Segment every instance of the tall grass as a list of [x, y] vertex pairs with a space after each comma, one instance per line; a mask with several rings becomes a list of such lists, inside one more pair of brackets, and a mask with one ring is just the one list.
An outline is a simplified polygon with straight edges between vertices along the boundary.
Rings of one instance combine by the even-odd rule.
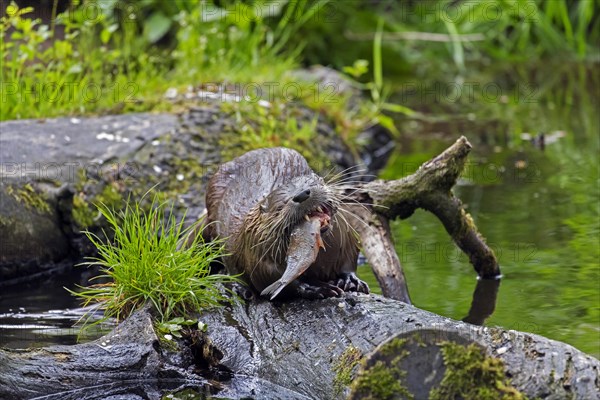
[[[478, 2], [472, 1], [436, 0], [416, 3], [408, 19], [397, 21], [391, 13], [387, 19], [397, 32], [412, 31], [446, 33], [449, 38], [446, 46], [456, 66], [463, 70], [467, 56], [471, 59], [490, 58], [499, 61], [517, 61], [530, 60], [535, 57], [546, 58], [553, 58], [559, 55], [573, 60], [598, 57], [599, 53], [600, 33], [599, 2], [595, 0], [586, 0], [573, 2], [566, 0], [491, 0]], [[471, 35], [480, 34], [484, 40], [468, 41], [460, 41], [460, 35]], [[403, 42], [408, 45], [423, 49], [422, 43]], [[432, 45], [428, 47], [439, 49], [439, 46]]]
[[235, 276], [210, 274], [210, 264], [223, 254], [223, 244], [219, 242], [204, 243], [201, 235], [197, 235], [187, 244], [190, 235], [197, 230], [199, 222], [187, 228], [183, 228], [183, 222], [177, 222], [167, 203], [159, 203], [156, 196], [147, 212], [137, 204], [127, 204], [124, 210], [116, 212], [101, 204], [99, 210], [109, 223], [113, 236], [112, 243], [92, 233], [84, 232], [100, 254], [82, 265], [100, 265], [102, 274], [94, 279], [104, 279], [109, 281], [70, 292], [83, 300], [84, 305], [99, 304], [105, 311], [105, 319], [113, 317], [121, 320], [146, 303], [152, 304], [157, 312], [162, 323], [176, 317], [186, 317], [192, 312], [230, 302], [236, 298], [222, 284], [237, 281]]
[[[192, 0], [168, 2], [154, 1], [126, 3], [112, 0], [103, 2], [89, 1], [77, 2], [66, 12], [57, 15], [50, 25], [42, 24], [39, 19], [27, 19], [33, 8], [20, 9], [13, 1], [0, 21], [2, 40], [0, 45], [2, 68], [2, 106], [0, 110], [0, 120], [86, 113], [110, 113], [153, 109], [164, 104], [163, 95], [169, 87], [184, 88], [205, 83], [283, 81], [285, 73], [296, 66], [300, 47], [287, 47], [288, 39], [329, 0], [278, 2], [283, 7], [273, 8], [270, 2], [257, 2], [252, 7], [241, 1], [232, 1], [225, 10], [208, 1]], [[266, 22], [275, 17], [279, 22], [273, 27]]]
[[596, 0], [487, 0], [483, 1], [461, 0], [424, 0], [420, 1], [386, 1], [370, 2], [368, 7], [361, 1], [331, 2], [332, 16], [326, 23], [312, 21], [302, 28], [300, 38], [307, 43], [302, 56], [311, 62], [333, 65], [339, 68], [350, 65], [357, 59], [369, 59], [379, 17], [384, 19], [383, 50], [384, 57], [395, 61], [386, 63], [385, 74], [400, 76], [429, 67], [434, 70], [447, 69], [462, 70], [473, 63], [528, 62], [540, 59], [558, 59], [562, 61], [599, 60], [600, 56], [600, 2]]

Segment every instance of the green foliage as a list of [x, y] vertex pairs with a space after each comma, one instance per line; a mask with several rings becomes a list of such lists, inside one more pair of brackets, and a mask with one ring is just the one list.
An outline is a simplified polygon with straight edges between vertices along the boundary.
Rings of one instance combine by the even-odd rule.
[[[598, 6], [596, 1], [569, 2], [565, 0], [544, 1], [540, 0], [496, 0], [484, 2], [459, 2], [455, 4], [447, 0], [441, 0], [438, 17], [444, 21], [445, 28], [451, 37], [450, 51], [456, 64], [464, 68], [465, 53], [470, 52], [476, 56], [504, 60], [527, 59], [533, 56], [547, 56], [559, 53], [581, 58], [598, 51], [597, 43], [600, 38], [599, 21], [593, 21], [594, 9]], [[474, 43], [462, 42], [458, 39], [459, 34], [475, 34], [483, 34], [483, 41]], [[575, 34], [572, 26], [576, 26]]]
[[354, 64], [351, 66], [344, 66], [342, 70], [345, 73], [351, 76], [355, 79], [359, 78], [368, 72], [368, 68], [369, 64], [368, 60], [359, 59], [354, 61]]
[[[0, 120], [96, 112], [124, 112], [150, 109], [163, 103], [162, 95], [170, 88], [187, 87], [191, 84], [201, 83], [282, 81], [285, 72], [295, 67], [300, 48], [286, 46], [289, 39], [326, 1], [311, 3], [305, 1], [256, 3], [252, 7], [240, 1], [232, 2], [224, 9], [200, 0], [164, 2], [157, 1], [125, 2], [112, 0], [99, 2], [91, 1], [76, 2], [64, 13], [57, 15], [51, 27], [36, 19], [26, 19], [32, 8], [19, 9], [13, 1], [0, 21], [3, 39], [1, 46], [3, 106], [0, 111]], [[268, 26], [265, 20], [279, 15], [277, 26]]]
[[[126, 24], [122, 31], [107, 14], [98, 14], [96, 18], [90, 19], [85, 8], [76, 8], [64, 14], [58, 15], [52, 28], [41, 23], [40, 19], [28, 19], [23, 17], [33, 9], [18, 9], [15, 3], [11, 3], [0, 22], [4, 39], [1, 46], [2, 58], [3, 106], [0, 112], [0, 119], [53, 116], [57, 114], [78, 113], [100, 110], [122, 111], [135, 110], [141, 98], [140, 82], [150, 82], [151, 89], [155, 88], [153, 80], [165, 72], [166, 68], [162, 58], [149, 48], [141, 49], [134, 44], [134, 33]], [[64, 39], [56, 34], [59, 25], [63, 30]], [[110, 3], [101, 2], [96, 5], [106, 5]]]
[[522, 400], [526, 398], [512, 386], [505, 375], [503, 362], [499, 359], [486, 356], [481, 348], [475, 344], [464, 346], [450, 342], [442, 344], [442, 352], [446, 369], [441, 385], [430, 392], [430, 399], [435, 400], [457, 399], [474, 400]]
[[72, 293], [84, 300], [84, 305], [100, 302], [105, 311], [105, 318], [114, 317], [119, 320], [125, 318], [144, 304], [151, 303], [158, 313], [160, 322], [164, 323], [175, 317], [186, 317], [192, 312], [234, 301], [235, 296], [221, 284], [237, 281], [236, 277], [226, 275], [210, 274], [210, 264], [224, 253], [222, 242], [205, 243], [201, 235], [197, 235], [187, 244], [201, 220], [184, 230], [183, 221], [178, 223], [165, 202], [159, 203], [156, 195], [148, 211], [144, 211], [139, 204], [127, 204], [124, 210], [117, 212], [104, 205], [98, 207], [100, 212], [108, 222], [114, 235], [112, 243], [106, 242], [93, 233], [84, 232], [98, 250], [99, 256], [82, 265], [99, 265], [103, 274], [95, 279], [107, 279], [107, 283], [96, 284]]
[[[405, 73], [416, 68], [424, 74], [447, 69], [449, 60], [462, 71], [470, 61], [527, 60], [535, 57], [562, 55], [573, 58], [593, 58], [599, 55], [600, 24], [597, 1], [492, 0], [484, 2], [440, 0], [421, 2], [381, 2], [369, 8], [359, 2], [340, 3], [326, 0], [308, 1], [221, 1], [179, 0], [166, 2], [157, 0], [135, 1], [76, 1], [47, 26], [38, 19], [28, 19], [31, 8], [20, 9], [13, 1], [0, 21], [3, 39], [1, 45], [3, 107], [0, 111], [0, 120], [96, 112], [123, 112], [168, 107], [161, 97], [169, 87], [181, 88], [198, 83], [285, 81], [285, 72], [297, 66], [297, 60], [338, 66], [353, 65], [344, 70], [356, 79], [365, 76], [366, 59], [373, 57], [373, 82], [369, 88], [380, 109], [407, 114], [410, 110], [400, 105], [383, 102], [383, 72]], [[417, 33], [413, 39], [392, 40], [387, 37], [408, 33]], [[446, 40], [430, 41], [427, 34], [441, 35]], [[463, 40], [461, 35], [476, 35], [478, 39]], [[387, 62], [384, 70], [383, 59], [394, 59], [393, 63]]]
[[[370, 90], [372, 99], [375, 105], [380, 109], [399, 113], [407, 115], [415, 115], [415, 112], [409, 108], [399, 104], [394, 104], [386, 102], [386, 98], [388, 97], [388, 92], [384, 86], [383, 77], [382, 37], [383, 33], [383, 19], [379, 19], [373, 45], [373, 82], [368, 83], [367, 86]], [[397, 133], [395, 127], [380, 116], [380, 123], [392, 131]]]
[[157, 323], [157, 329], [165, 338], [165, 335], [170, 335], [177, 338], [182, 338], [182, 330], [186, 327], [190, 327], [194, 326], [201, 331], [205, 331], [207, 327], [206, 324], [196, 320], [189, 319], [185, 319], [182, 317], [177, 317], [168, 321], [162, 322]]
[[[397, 2], [385, 1], [367, 5], [360, 1], [330, 3], [320, 19], [316, 19], [302, 27], [299, 41], [307, 43], [302, 56], [310, 62], [333, 65], [339, 68], [349, 65], [357, 59], [365, 59], [370, 55], [372, 40], [377, 34], [375, 27], [379, 18], [384, 18], [383, 50], [384, 58], [396, 60], [386, 65], [386, 73], [399, 77], [416, 69], [421, 70], [426, 74], [439, 69], [447, 70], [451, 65], [462, 71], [469, 62], [527, 61], [538, 58], [556, 58], [559, 54], [560, 60], [597, 59], [600, 55], [600, 33], [599, 4], [597, 0], [572, 1], [566, 0], [496, 0], [478, 1], [456, 0], [429, 0], [425, 1]], [[328, 37], [327, 42], [321, 41], [321, 37]]]

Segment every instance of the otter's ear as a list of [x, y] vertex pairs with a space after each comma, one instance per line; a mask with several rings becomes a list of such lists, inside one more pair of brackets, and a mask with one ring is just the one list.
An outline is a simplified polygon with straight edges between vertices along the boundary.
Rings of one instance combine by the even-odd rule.
[[261, 213], [263, 213], [267, 212], [268, 208], [268, 205], [266, 199], [260, 204], [259, 210], [260, 208]]

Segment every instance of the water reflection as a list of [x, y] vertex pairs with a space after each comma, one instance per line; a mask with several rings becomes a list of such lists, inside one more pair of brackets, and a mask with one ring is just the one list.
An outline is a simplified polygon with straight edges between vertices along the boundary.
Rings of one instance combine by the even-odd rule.
[[77, 285], [85, 285], [97, 271], [83, 268], [76, 268], [72, 273], [56, 275], [41, 282], [21, 284], [3, 288], [0, 297], [0, 347], [17, 349], [21, 349], [59, 344], [71, 345], [78, 342], [92, 340], [101, 336], [114, 327], [114, 321], [109, 320], [82, 333], [77, 324], [87, 313], [86, 318], [90, 317], [90, 322], [99, 319], [103, 316], [100, 311], [89, 313], [93, 308], [81, 308], [78, 300], [64, 288], [75, 289]]
[[467, 315], [461, 320], [476, 325], [483, 325], [486, 320], [492, 315], [495, 309], [498, 292], [500, 285], [500, 278], [496, 279], [478, 279], [473, 295], [471, 306]]
[[271, 399], [308, 400], [308, 397], [262, 379], [244, 376], [235, 376], [230, 380], [224, 382], [206, 381], [201, 378], [196, 380], [162, 379], [151, 380], [145, 379], [107, 383], [63, 392], [36, 397], [30, 400], [103, 400], [108, 398], [115, 399], [153, 399], [176, 400], [247, 399]]

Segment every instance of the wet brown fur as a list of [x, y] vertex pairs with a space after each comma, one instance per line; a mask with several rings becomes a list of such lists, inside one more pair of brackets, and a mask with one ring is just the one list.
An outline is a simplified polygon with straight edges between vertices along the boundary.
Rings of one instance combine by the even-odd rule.
[[[304, 158], [296, 151], [284, 148], [271, 148], [251, 151], [221, 166], [209, 182], [207, 193], [207, 233], [209, 239], [226, 238], [226, 252], [230, 255], [223, 259], [228, 272], [235, 274], [242, 273], [245, 280], [260, 293], [266, 287], [280, 278], [286, 267], [286, 258], [291, 231], [301, 220], [308, 209], [313, 209], [318, 205], [325, 205], [332, 210], [331, 228], [321, 236], [326, 248], [320, 250], [316, 260], [300, 279], [326, 281], [334, 279], [342, 272], [355, 272], [358, 252], [358, 244], [355, 234], [342, 216], [341, 192], [333, 185], [326, 184], [323, 179], [313, 172]], [[311, 189], [311, 198], [299, 205], [290, 200], [302, 188]]]

